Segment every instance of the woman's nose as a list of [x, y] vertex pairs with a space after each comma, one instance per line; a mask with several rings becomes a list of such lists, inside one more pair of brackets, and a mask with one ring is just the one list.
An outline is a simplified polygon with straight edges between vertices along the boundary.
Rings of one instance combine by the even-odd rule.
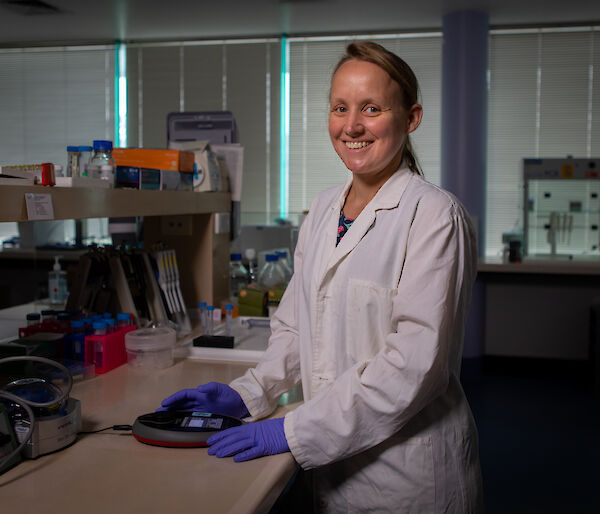
[[363, 132], [364, 127], [360, 118], [360, 114], [355, 112], [349, 112], [346, 118], [344, 126], [344, 130], [347, 135], [351, 136], [355, 136]]

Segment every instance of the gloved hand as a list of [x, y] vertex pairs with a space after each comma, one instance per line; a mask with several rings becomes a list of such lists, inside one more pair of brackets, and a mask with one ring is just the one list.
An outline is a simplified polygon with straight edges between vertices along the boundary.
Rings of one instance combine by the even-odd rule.
[[268, 455], [273, 455], [290, 451], [284, 432], [284, 417], [250, 423], [218, 432], [207, 440], [209, 455], [215, 455], [220, 458], [234, 455], [234, 461], [239, 462], [245, 461]]
[[184, 389], [177, 392], [162, 401], [161, 406], [157, 411], [176, 410], [195, 410], [227, 415], [239, 418], [248, 416], [249, 412], [239, 394], [228, 385], [216, 382], [211, 382], [199, 386], [195, 389]]

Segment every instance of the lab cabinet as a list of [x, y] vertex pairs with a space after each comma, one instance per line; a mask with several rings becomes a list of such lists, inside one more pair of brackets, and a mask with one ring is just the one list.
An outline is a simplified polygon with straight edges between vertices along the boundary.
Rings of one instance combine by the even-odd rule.
[[73, 219], [139, 216], [144, 216], [143, 239], [145, 247], [149, 249], [157, 242], [162, 242], [176, 250], [180, 275], [180, 282], [185, 303], [188, 307], [197, 305], [200, 300], [217, 304], [228, 297], [229, 233], [227, 223], [217, 222], [231, 211], [231, 198], [229, 193], [219, 192], [204, 193], [185, 191], [163, 191], [119, 189], [71, 188], [32, 186], [0, 186], [0, 221], [28, 221], [25, 195], [29, 193], [50, 195], [54, 213], [53, 219]]
[[545, 257], [554, 259], [569, 258], [600, 258], [600, 159], [524, 159], [524, 254], [530, 257]]

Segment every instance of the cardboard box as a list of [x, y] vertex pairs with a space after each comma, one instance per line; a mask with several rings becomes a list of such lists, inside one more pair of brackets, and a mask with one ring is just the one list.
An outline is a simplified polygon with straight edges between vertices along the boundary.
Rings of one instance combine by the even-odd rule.
[[115, 148], [112, 153], [114, 159], [117, 166], [126, 166], [162, 170], [192, 172], [194, 171], [194, 161], [195, 157], [193, 152], [170, 149], [119, 148]]

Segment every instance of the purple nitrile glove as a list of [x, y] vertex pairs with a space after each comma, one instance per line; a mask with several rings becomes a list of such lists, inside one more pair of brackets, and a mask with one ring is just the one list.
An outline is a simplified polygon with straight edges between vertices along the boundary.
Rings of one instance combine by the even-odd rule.
[[240, 395], [228, 385], [216, 382], [210, 382], [199, 386], [195, 389], [184, 389], [177, 392], [162, 401], [161, 406], [157, 411], [176, 410], [196, 410], [232, 416], [238, 418], [242, 418], [248, 416], [249, 412]]
[[276, 418], [251, 423], [221, 431], [210, 437], [207, 441], [209, 455], [215, 455], [220, 458], [234, 455], [234, 461], [241, 462], [268, 455], [273, 455], [290, 451], [284, 432], [284, 418]]

